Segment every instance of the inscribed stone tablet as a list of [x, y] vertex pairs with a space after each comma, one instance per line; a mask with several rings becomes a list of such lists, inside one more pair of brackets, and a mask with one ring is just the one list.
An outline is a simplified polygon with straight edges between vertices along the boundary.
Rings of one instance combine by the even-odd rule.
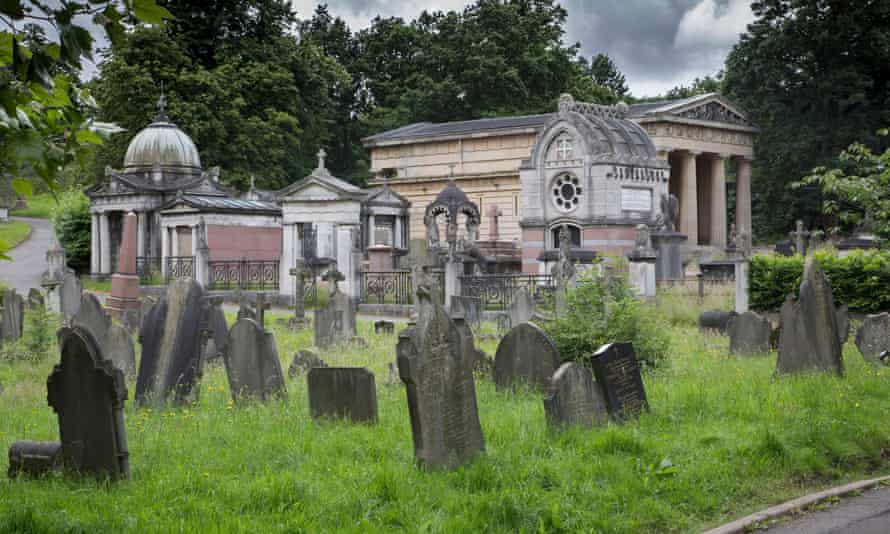
[[549, 392], [544, 399], [545, 414], [549, 425], [559, 427], [573, 425], [588, 427], [605, 422], [608, 418], [604, 394], [600, 385], [593, 380], [593, 376], [590, 370], [574, 362], [568, 362], [561, 365], [553, 375]]
[[551, 338], [539, 327], [532, 323], [523, 323], [513, 327], [499, 343], [495, 357], [494, 380], [498, 389], [526, 385], [534, 387], [541, 391], [546, 391], [549, 387], [551, 377], [561, 363], [559, 352]]
[[238, 401], [252, 398], [265, 401], [273, 397], [282, 397], [285, 393], [285, 385], [273, 334], [262, 329], [253, 319], [243, 318], [237, 321], [229, 332], [224, 357], [231, 392], [233, 400]]
[[313, 418], [345, 418], [355, 422], [375, 423], [377, 419], [377, 403], [374, 374], [363, 368], [339, 368], [317, 367], [310, 369], [307, 377], [310, 411]]
[[635, 416], [648, 407], [646, 396], [638, 364], [632, 344], [628, 343], [613, 343], [602, 346], [594, 355], [591, 361], [596, 382], [602, 387], [608, 411], [613, 418], [624, 419]]
[[880, 357], [883, 352], [890, 350], [890, 314], [884, 313], [867, 316], [858, 330], [856, 335], [855, 342], [857, 347], [865, 360], [871, 363], [880, 363]]
[[730, 352], [734, 354], [756, 354], [768, 352], [770, 347], [770, 338], [772, 334], [772, 328], [769, 320], [753, 312], [749, 311], [733, 317], [730, 321], [728, 329], [730, 341]]

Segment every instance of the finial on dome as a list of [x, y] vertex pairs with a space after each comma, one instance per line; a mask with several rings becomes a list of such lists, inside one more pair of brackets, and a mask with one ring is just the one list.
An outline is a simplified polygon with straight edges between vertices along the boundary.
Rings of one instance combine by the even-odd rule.
[[168, 122], [169, 119], [166, 113], [166, 108], [167, 100], [165, 95], [164, 84], [162, 80], [161, 85], [161, 92], [158, 100], [157, 107], [157, 113], [155, 118], [155, 122]]

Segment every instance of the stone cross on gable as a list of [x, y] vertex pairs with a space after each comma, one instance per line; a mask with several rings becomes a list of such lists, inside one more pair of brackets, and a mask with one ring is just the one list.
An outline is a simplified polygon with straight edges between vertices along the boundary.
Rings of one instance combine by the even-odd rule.
[[567, 139], [560, 139], [557, 143], [557, 156], [559, 160], [567, 160], [571, 158], [573, 150], [572, 144], [571, 140]]
[[491, 204], [487, 210], [487, 215], [489, 218], [489, 240], [496, 241], [499, 239], [499, 217], [503, 215], [503, 213], [497, 205]]
[[318, 170], [322, 170], [326, 168], [325, 163], [325, 159], [327, 155], [326, 151], [322, 148], [320, 148], [317, 154], [318, 160]]
[[270, 304], [266, 300], [266, 295], [263, 293], [257, 293], [256, 298], [256, 321], [259, 326], [264, 329], [264, 320], [265, 310], [270, 309]]

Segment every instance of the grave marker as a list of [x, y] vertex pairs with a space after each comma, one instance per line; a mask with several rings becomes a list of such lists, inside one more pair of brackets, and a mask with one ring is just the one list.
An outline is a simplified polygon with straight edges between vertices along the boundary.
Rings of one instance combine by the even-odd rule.
[[638, 364], [632, 344], [628, 343], [612, 343], [603, 346], [596, 352], [591, 360], [593, 371], [596, 381], [602, 388], [608, 411], [613, 418], [624, 419], [638, 415], [644, 410], [648, 410], [648, 404]]
[[24, 309], [24, 299], [17, 293], [15, 289], [7, 289], [4, 293], [3, 297], [2, 320], [2, 324], [0, 330], [2, 332], [3, 340], [12, 342], [17, 340], [22, 337], [23, 333]]
[[254, 398], [265, 401], [275, 397], [283, 397], [286, 391], [274, 337], [270, 332], [266, 332], [255, 320], [245, 318], [237, 321], [229, 331], [224, 358], [228, 379], [233, 400], [238, 401]]
[[292, 378], [301, 373], [306, 372], [316, 367], [327, 367], [326, 363], [318, 357], [318, 355], [311, 351], [307, 350], [299, 350], [294, 356], [288, 370], [288, 376]]
[[885, 312], [879, 314], [867, 316], [857, 331], [855, 341], [856, 345], [863, 357], [867, 362], [877, 364], [881, 362], [881, 355], [886, 351], [890, 350], [890, 314]]
[[511, 388], [524, 384], [542, 391], [547, 391], [552, 376], [561, 363], [559, 352], [551, 338], [539, 327], [533, 323], [523, 323], [512, 328], [500, 342], [495, 356], [494, 373], [494, 381], [498, 389]]
[[313, 418], [345, 418], [358, 423], [377, 423], [377, 401], [374, 374], [364, 368], [348, 368], [316, 367], [310, 369], [307, 377], [310, 411]]
[[545, 415], [550, 426], [561, 427], [572, 425], [578, 425], [589, 428], [607, 422], [608, 414], [604, 394], [599, 383], [595, 382], [590, 370], [575, 362], [566, 362], [560, 366], [553, 375], [548, 395], [544, 399]]
[[112, 321], [97, 297], [91, 293], [83, 293], [78, 313], [71, 320], [72, 324], [88, 330], [102, 349], [102, 354], [107, 358], [119, 369], [129, 376], [135, 375], [136, 370], [135, 349], [132, 338], [126, 329]]

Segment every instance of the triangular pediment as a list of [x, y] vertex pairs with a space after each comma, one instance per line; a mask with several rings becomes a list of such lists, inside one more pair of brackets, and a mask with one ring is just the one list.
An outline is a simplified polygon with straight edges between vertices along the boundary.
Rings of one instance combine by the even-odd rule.
[[383, 187], [370, 194], [367, 198], [367, 203], [398, 205], [409, 205], [410, 203], [406, 198], [400, 195], [388, 187]]
[[[335, 179], [322, 179], [314, 176], [310, 176], [293, 184], [278, 192], [277, 198], [280, 202], [295, 201], [317, 201], [322, 200], [326, 201], [339, 200], [355, 200], [357, 196], [355, 191], [348, 190], [344, 187], [339, 187]], [[360, 191], [356, 188], [350, 185], [350, 187]]]
[[665, 113], [689, 119], [724, 123], [750, 127], [753, 126], [747, 116], [721, 95], [715, 93], [711, 93], [664, 106], [656, 110], [657, 113]]

